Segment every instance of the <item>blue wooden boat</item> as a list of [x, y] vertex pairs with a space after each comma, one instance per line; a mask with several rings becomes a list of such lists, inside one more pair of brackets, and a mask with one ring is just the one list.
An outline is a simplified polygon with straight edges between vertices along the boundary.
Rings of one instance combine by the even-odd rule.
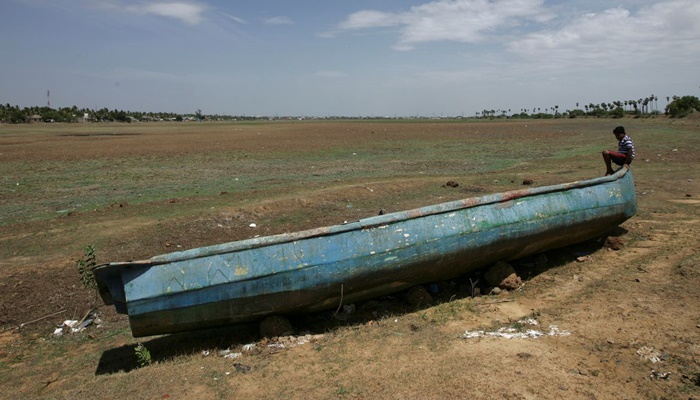
[[624, 168], [610, 176], [551, 186], [525, 189], [448, 202], [416, 209], [371, 217], [350, 223], [239, 241], [156, 256], [147, 260], [111, 263], [99, 266], [94, 270], [100, 293], [106, 304], [114, 304], [118, 312], [128, 314], [133, 335], [137, 337], [250, 322], [272, 315], [290, 315], [337, 308], [342, 303], [346, 304], [404, 290], [414, 285], [451, 279], [498, 261], [515, 259], [586, 240], [602, 234], [636, 214], [637, 202], [632, 173]]

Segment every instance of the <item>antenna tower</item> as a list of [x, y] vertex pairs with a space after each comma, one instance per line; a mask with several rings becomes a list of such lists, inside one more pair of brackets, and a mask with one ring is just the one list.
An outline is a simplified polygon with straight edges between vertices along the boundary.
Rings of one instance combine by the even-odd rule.
[[47, 104], [48, 108], [51, 108], [50, 99], [50, 90], [47, 90]]

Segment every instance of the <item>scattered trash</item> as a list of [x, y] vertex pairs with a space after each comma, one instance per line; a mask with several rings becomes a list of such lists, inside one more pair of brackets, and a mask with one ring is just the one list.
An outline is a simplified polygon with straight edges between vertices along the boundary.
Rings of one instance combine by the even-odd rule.
[[250, 225], [249, 223], [249, 227], [254, 228], [257, 226], [255, 223], [251, 223]]
[[654, 379], [659, 379], [670, 380], [671, 372], [667, 372], [663, 373], [654, 369], [651, 370], [650, 378]]
[[[325, 335], [321, 334], [314, 335], [308, 334], [303, 336], [284, 336], [276, 337], [272, 340], [264, 340], [259, 344], [262, 346], [273, 350], [280, 349], [287, 349], [291, 348], [321, 339]], [[256, 350], [258, 347], [258, 343], [250, 343], [242, 346], [241, 352], [236, 352], [230, 349], [219, 350], [217, 354], [222, 357], [228, 359], [237, 359], [243, 357], [244, 353], [250, 353]], [[204, 357], [208, 356], [213, 352], [210, 350], [203, 350], [201, 353]]]
[[[532, 329], [522, 330], [511, 328], [502, 327], [495, 331], [488, 332], [483, 330], [477, 331], [466, 331], [459, 337], [466, 339], [489, 337], [499, 337], [507, 339], [513, 339], [536, 338], [543, 336], [566, 336], [570, 335], [570, 332], [562, 330], [555, 326], [550, 326], [548, 332], [544, 332]], [[539, 323], [535, 320], [530, 318], [531, 319], [517, 321], [515, 324], [536, 326]]]
[[644, 346], [637, 350], [637, 354], [639, 355], [641, 359], [646, 359], [652, 362], [652, 363], [656, 363], [661, 361], [660, 354], [652, 347], [648, 347]]
[[238, 358], [242, 356], [242, 353], [238, 352], [232, 352], [222, 356], [225, 358], [230, 359], [234, 359]]
[[64, 331], [71, 333], [77, 333], [82, 331], [94, 323], [98, 327], [100, 326], [101, 322], [94, 310], [89, 310], [81, 320], [64, 320], [64, 322], [54, 330], [53, 335], [59, 337], [63, 335]]
[[252, 344], [247, 344], [242, 346], [242, 350], [246, 352], [248, 352], [252, 351], [256, 348], [256, 344], [254, 343], [250, 343]]
[[275, 341], [270, 341], [267, 345], [267, 347], [272, 348], [291, 348], [311, 342], [317, 341], [324, 337], [323, 333], [315, 335], [307, 334], [307, 335], [295, 337], [296, 336], [289, 336], [277, 337]]

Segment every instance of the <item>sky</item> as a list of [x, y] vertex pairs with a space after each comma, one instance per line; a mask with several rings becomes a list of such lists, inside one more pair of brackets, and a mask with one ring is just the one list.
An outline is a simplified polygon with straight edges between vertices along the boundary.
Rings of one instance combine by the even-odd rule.
[[263, 116], [472, 116], [483, 110], [547, 109], [559, 105], [559, 111], [595, 104], [657, 96], [659, 109], [665, 106], [667, 96], [700, 95], [700, 0], [436, 0], [432, 1], [392, 0], [236, 0], [2, 0], [0, 7], [0, 103], [14, 105], [64, 107], [137, 111]]

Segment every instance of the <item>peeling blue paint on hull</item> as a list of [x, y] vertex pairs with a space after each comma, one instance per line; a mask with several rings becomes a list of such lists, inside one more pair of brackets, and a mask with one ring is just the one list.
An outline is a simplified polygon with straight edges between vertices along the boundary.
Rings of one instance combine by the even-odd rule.
[[461, 200], [364, 219], [356, 222], [211, 246], [157, 256], [147, 260], [104, 264], [94, 271], [104, 304], [114, 304], [118, 312], [128, 314], [133, 335], [137, 337], [214, 327], [253, 321], [272, 315], [296, 314], [336, 308], [342, 300], [345, 304], [404, 290], [414, 285], [454, 278], [497, 261], [514, 259], [579, 242], [602, 234], [636, 214], [637, 202], [632, 173], [623, 169], [611, 176], [553, 186], [520, 190]]

